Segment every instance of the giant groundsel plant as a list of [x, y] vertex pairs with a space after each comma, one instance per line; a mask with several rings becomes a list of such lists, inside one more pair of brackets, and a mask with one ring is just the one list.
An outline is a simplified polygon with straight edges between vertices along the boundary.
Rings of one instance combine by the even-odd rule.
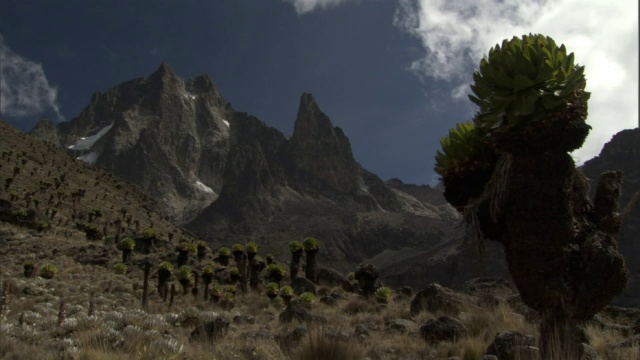
[[586, 338], [582, 326], [626, 287], [629, 276], [624, 260], [617, 248], [617, 237], [622, 219], [617, 211], [622, 179], [621, 172], [605, 172], [601, 177], [593, 201], [590, 195], [589, 184], [568, 153], [582, 146], [590, 128], [586, 123], [588, 94], [585, 90], [584, 68], [574, 64], [574, 55], [548, 37], [530, 34], [504, 41], [490, 50], [475, 73], [470, 99], [480, 107], [472, 122], [457, 125], [441, 142], [442, 150], [437, 153], [435, 170], [442, 176], [447, 201], [462, 212], [472, 234], [503, 244], [509, 271], [524, 303], [540, 314], [540, 358], [552, 359], [553, 342], [559, 342], [563, 359], [581, 358], [585, 353]]

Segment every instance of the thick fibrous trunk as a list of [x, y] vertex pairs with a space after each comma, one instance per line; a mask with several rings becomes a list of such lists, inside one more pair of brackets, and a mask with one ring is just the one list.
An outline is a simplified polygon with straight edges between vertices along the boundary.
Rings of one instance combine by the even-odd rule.
[[317, 277], [316, 273], [317, 265], [316, 255], [318, 250], [313, 249], [311, 250], [305, 250], [306, 254], [305, 275], [306, 278], [314, 282], [317, 282]]
[[233, 252], [235, 262], [238, 269], [240, 286], [242, 292], [245, 293], [247, 292], [248, 283], [247, 268], [247, 257], [246, 253], [241, 251]]
[[500, 240], [504, 245], [510, 272], [520, 292], [522, 300], [541, 314], [541, 352], [546, 352], [553, 336], [559, 334], [566, 343], [560, 342], [569, 351], [580, 348], [579, 342], [584, 341], [579, 335], [578, 324], [604, 308], [626, 286], [628, 275], [622, 255], [617, 251], [617, 204], [621, 182], [620, 172], [607, 172], [601, 177], [594, 205], [588, 197], [589, 190], [586, 178], [577, 170], [570, 156], [563, 152], [549, 152], [531, 156], [513, 156], [504, 193], [505, 201], [500, 211], [502, 215], [500, 221], [504, 226]]
[[300, 262], [303, 251], [302, 249], [292, 252], [292, 258], [290, 266], [290, 278], [293, 280], [297, 275], [299, 271]]

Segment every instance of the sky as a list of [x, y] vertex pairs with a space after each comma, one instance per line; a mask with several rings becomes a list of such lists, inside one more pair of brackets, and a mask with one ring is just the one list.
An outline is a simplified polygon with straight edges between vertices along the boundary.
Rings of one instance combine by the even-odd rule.
[[376, 0], [90, 0], [0, 0], [0, 117], [27, 132], [43, 117], [57, 122], [70, 120], [79, 115], [95, 91], [104, 91], [130, 79], [149, 76], [164, 61], [186, 80], [206, 72], [235, 110], [249, 113], [291, 136], [301, 93], [312, 92], [322, 110], [349, 136], [356, 160], [384, 180], [397, 177], [406, 183], [435, 184], [438, 180], [432, 168], [439, 141], [456, 123], [470, 120], [477, 108], [467, 98], [473, 71], [489, 48], [505, 39], [534, 32], [549, 35], [575, 53], [576, 63], [586, 66], [587, 90], [592, 92], [587, 122], [594, 128], [583, 147], [572, 154], [579, 164], [597, 155], [605, 143], [618, 131], [638, 126], [638, 0], [601, 1], [597, 0]]

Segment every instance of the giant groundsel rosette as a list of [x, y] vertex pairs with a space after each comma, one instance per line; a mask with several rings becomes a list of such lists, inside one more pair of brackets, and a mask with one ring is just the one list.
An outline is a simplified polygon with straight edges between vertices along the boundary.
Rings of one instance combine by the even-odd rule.
[[498, 148], [508, 152], [529, 154], [545, 152], [554, 149], [561, 151], [572, 151], [582, 146], [590, 128], [585, 122], [587, 111], [587, 103], [590, 93], [584, 91], [586, 83], [583, 66], [574, 65], [574, 53], [568, 54], [564, 45], [557, 46], [553, 38], [529, 34], [503, 41], [501, 46], [497, 44], [480, 62], [479, 70], [474, 71], [474, 84], [470, 85], [474, 95], [469, 96], [470, 100], [480, 107], [474, 121], [477, 126], [491, 133]]
[[496, 160], [496, 156], [492, 146], [488, 141], [485, 131], [476, 127], [472, 121], [464, 123], [457, 124], [455, 128], [450, 129], [448, 135], [441, 140], [442, 151], [437, 151], [435, 170], [442, 178], [445, 184], [445, 197], [451, 204], [459, 209], [467, 205], [469, 199], [477, 196], [482, 193], [485, 184], [491, 176]]

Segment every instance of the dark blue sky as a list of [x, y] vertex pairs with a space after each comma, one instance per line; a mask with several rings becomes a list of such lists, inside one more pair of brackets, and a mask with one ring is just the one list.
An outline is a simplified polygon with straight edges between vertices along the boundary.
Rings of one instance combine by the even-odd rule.
[[[450, 126], [471, 111], [471, 107], [458, 109], [447, 106], [449, 93], [441, 94], [436, 83], [424, 83], [407, 68], [422, 51], [418, 40], [392, 25], [397, 3], [392, 0], [355, 3], [299, 16], [291, 5], [278, 0], [152, 1], [59, 1], [1, 0], [0, 33], [4, 39], [4, 45], [24, 58], [41, 64], [50, 85], [57, 88], [57, 102], [65, 119], [73, 119], [87, 104], [93, 92], [105, 90], [125, 80], [149, 76], [163, 61], [170, 64], [181, 77], [188, 78], [208, 72], [223, 95], [236, 110], [249, 112], [288, 135], [292, 134], [300, 93], [310, 91], [336, 126], [342, 127], [350, 138], [357, 161], [384, 179], [396, 177], [410, 183], [429, 183], [432, 177], [432, 160], [439, 140]], [[38, 119], [45, 116], [56, 118], [53, 112], [18, 117], [3, 113], [3, 118], [28, 131]], [[442, 102], [442, 109], [434, 109], [433, 102]]]
[[[637, 89], [637, 55], [624, 57], [601, 40], [593, 47], [584, 37], [572, 39], [577, 29], [595, 38], [604, 30], [588, 27], [592, 22], [581, 21], [581, 12], [570, 12], [575, 19], [571, 28], [543, 15], [537, 24], [522, 16], [516, 0], [497, 1], [485, 0], [476, 5], [458, 1], [458, 7], [449, 7], [441, 0], [157, 0], [153, 1], [107, 0], [0, 0], [0, 39], [2, 43], [2, 118], [27, 131], [42, 117], [57, 118], [55, 106], [65, 120], [70, 120], [79, 114], [95, 91], [104, 91], [124, 81], [149, 75], [164, 61], [185, 79], [208, 72], [224, 97], [239, 111], [249, 112], [286, 134], [291, 135], [301, 92], [312, 92], [322, 109], [350, 138], [356, 160], [383, 179], [397, 177], [408, 183], [429, 184], [433, 179], [433, 159], [440, 140], [455, 123], [470, 119], [475, 109], [457, 89], [466, 89], [473, 69], [486, 49], [500, 39], [539, 28], [567, 40], [568, 48], [587, 49], [580, 53], [587, 64], [587, 77], [610, 87], [608, 93], [593, 93], [590, 111], [602, 123], [612, 123], [610, 114], [624, 122], [610, 127], [596, 139], [582, 158], [595, 155], [612, 134], [637, 122], [637, 96], [623, 86]], [[628, 26], [618, 18], [629, 11], [604, 4], [583, 7], [585, 17], [596, 18], [607, 9], [619, 11], [596, 21], [602, 24], [616, 20], [605, 28], [614, 29], [637, 48], [637, 16]], [[555, 3], [541, 2], [537, 11], [544, 15], [546, 6], [571, 6], [568, 0]], [[621, 94], [630, 94], [624, 106], [606, 107], [619, 99]], [[502, 19], [489, 10], [492, 6], [505, 7]], [[310, 11], [299, 15], [291, 4], [297, 5]]]

